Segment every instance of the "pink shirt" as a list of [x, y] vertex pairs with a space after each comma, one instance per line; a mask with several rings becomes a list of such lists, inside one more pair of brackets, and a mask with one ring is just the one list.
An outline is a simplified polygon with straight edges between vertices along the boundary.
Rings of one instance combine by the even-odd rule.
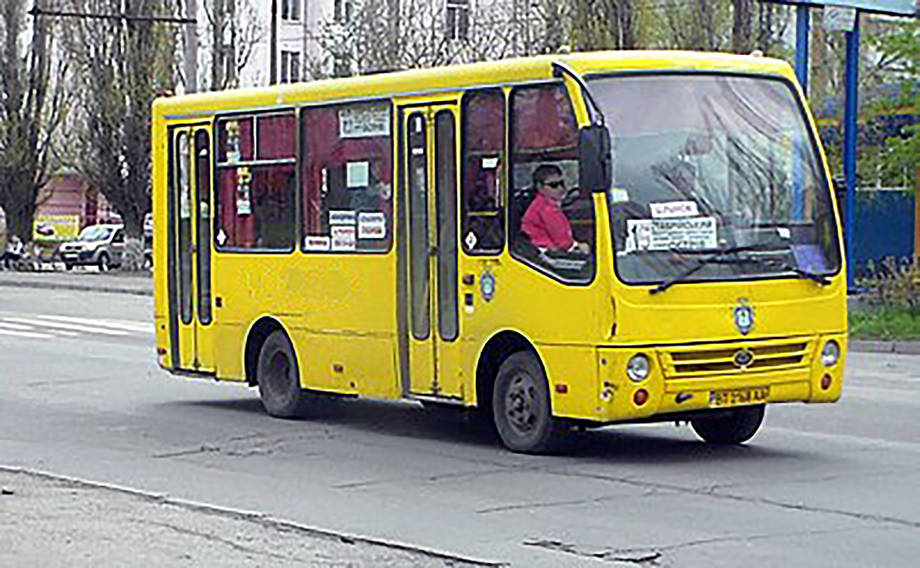
[[537, 194], [522, 218], [521, 229], [530, 239], [531, 243], [538, 248], [568, 251], [574, 244], [570, 223], [558, 204], [545, 197], [541, 192]]

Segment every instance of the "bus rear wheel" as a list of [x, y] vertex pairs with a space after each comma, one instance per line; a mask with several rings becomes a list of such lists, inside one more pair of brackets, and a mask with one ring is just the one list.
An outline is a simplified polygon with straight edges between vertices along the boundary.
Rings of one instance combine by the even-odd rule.
[[286, 334], [280, 330], [276, 330], [267, 337], [260, 350], [256, 370], [256, 378], [263, 407], [269, 415], [280, 418], [293, 418], [302, 417], [308, 409], [308, 394], [301, 388], [299, 371], [293, 348]]
[[564, 432], [563, 424], [553, 418], [547, 379], [540, 363], [534, 353], [522, 351], [513, 354], [506, 358], [499, 368], [494, 385], [492, 400], [493, 420], [501, 441], [511, 451], [523, 453], [544, 453], [556, 449]]
[[764, 405], [742, 407], [721, 411], [717, 414], [691, 419], [690, 423], [697, 435], [707, 443], [724, 445], [739, 444], [747, 441], [753, 437], [763, 422], [765, 410]]

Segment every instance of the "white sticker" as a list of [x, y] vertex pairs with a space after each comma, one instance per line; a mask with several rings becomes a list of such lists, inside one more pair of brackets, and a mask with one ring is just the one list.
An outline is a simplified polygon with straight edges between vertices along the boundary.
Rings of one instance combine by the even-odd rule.
[[223, 229], [220, 229], [216, 235], [216, 239], [219, 245], [223, 246], [227, 240], [227, 236]]
[[382, 239], [386, 238], [386, 219], [384, 214], [380, 212], [361, 212], [358, 216], [358, 239]]
[[342, 109], [338, 112], [339, 126], [339, 134], [341, 138], [373, 137], [390, 135], [390, 111], [387, 105], [374, 104], [357, 106], [351, 105]]
[[696, 201], [671, 201], [669, 202], [654, 202], [649, 204], [651, 214], [653, 218], [666, 218], [693, 217], [699, 215]]
[[356, 227], [352, 225], [336, 225], [331, 227], [331, 250], [336, 251], [348, 251], [356, 249]]
[[617, 187], [613, 187], [610, 194], [611, 198], [611, 202], [616, 203], [625, 202], [629, 201], [629, 195], [627, 190], [622, 188]]
[[248, 199], [237, 199], [236, 208], [237, 212], [237, 216], [247, 216], [252, 213], [250, 200]]
[[464, 241], [468, 249], [473, 250], [478, 241], [474, 233], [470, 231], [465, 238]]
[[499, 157], [483, 157], [481, 163], [481, 169], [497, 169], [499, 162]]
[[369, 187], [370, 167], [369, 161], [359, 161], [357, 162], [348, 162], [346, 165], [346, 185], [348, 189], [361, 188]]
[[329, 210], [329, 225], [354, 225], [356, 222], [356, 212], [352, 210]]
[[791, 231], [789, 228], [785, 227], [777, 227], [777, 232], [780, 237], [780, 238], [785, 239], [787, 240], [791, 238]]
[[627, 219], [627, 248], [634, 246], [636, 250], [668, 250], [673, 248], [694, 250], [716, 248], [717, 244], [717, 230], [715, 217], [696, 217], [683, 219]]
[[310, 251], [328, 251], [331, 247], [330, 236], [306, 236], [304, 239], [304, 249]]

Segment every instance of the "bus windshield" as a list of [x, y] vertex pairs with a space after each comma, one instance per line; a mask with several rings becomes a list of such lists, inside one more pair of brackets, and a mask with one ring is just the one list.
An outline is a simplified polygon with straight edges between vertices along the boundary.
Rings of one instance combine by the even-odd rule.
[[626, 283], [643, 284], [672, 281], [715, 280], [830, 275], [840, 270], [840, 256], [829, 186], [814, 142], [808, 131], [802, 108], [790, 83], [779, 79], [712, 73], [649, 73], [595, 78], [589, 81], [591, 92], [607, 117], [613, 141], [614, 177], [609, 196], [617, 275]]

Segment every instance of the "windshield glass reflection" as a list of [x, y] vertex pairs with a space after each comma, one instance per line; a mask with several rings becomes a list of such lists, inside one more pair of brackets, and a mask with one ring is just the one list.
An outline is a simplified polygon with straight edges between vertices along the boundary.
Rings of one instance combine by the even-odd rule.
[[[606, 114], [613, 139], [614, 183], [609, 195], [617, 272], [622, 280], [632, 283], [651, 283], [671, 279], [701, 280], [743, 278], [774, 275], [833, 274], [840, 266], [837, 232], [827, 182], [791, 86], [783, 81], [759, 77], [711, 74], [643, 74], [595, 79], [590, 82], [591, 91]], [[684, 279], [679, 276], [693, 269]]]

